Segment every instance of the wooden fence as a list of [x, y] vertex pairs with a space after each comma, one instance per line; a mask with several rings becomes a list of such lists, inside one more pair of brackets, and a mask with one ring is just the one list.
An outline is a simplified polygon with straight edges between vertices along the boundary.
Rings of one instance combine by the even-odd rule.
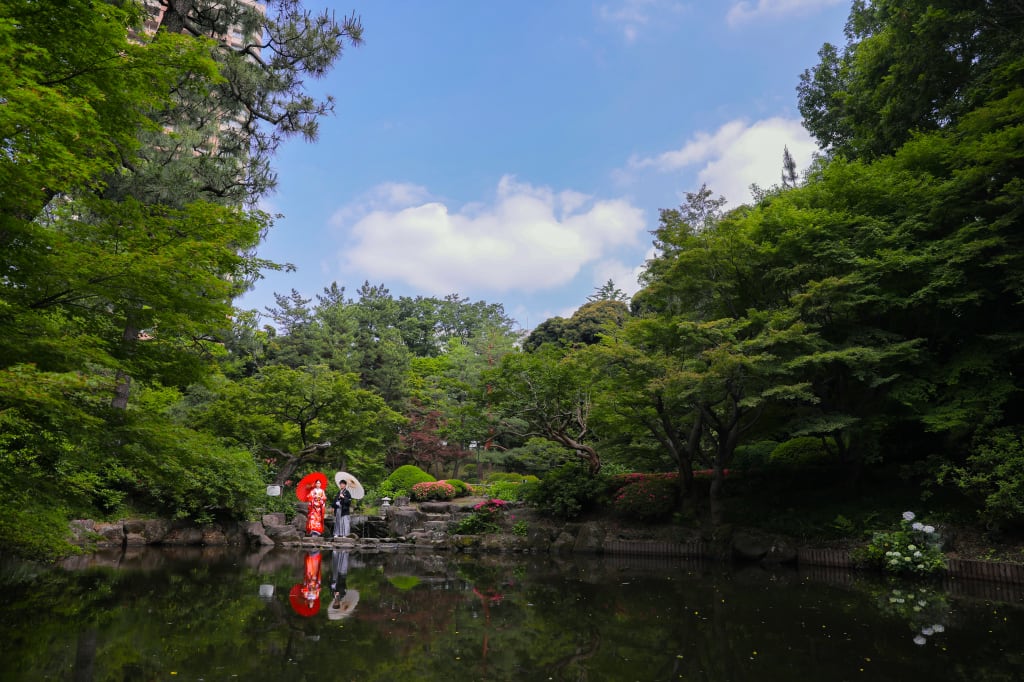
[[[956, 559], [949, 559], [948, 563], [947, 580], [953, 588], [958, 580], [983, 581], [1012, 585], [1024, 585], [1024, 564]], [[649, 556], [708, 558], [708, 549], [705, 543], [696, 541], [682, 543], [662, 541], [611, 541], [604, 546], [604, 553]], [[847, 550], [802, 548], [797, 552], [797, 565], [802, 566], [834, 569], [855, 569], [854, 563]], [[842, 570], [828, 571], [842, 574]]]

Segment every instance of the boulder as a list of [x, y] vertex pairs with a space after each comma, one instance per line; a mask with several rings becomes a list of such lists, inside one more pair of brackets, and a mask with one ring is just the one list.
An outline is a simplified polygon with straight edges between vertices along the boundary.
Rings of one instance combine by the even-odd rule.
[[408, 536], [412, 531], [419, 526], [422, 515], [416, 509], [407, 507], [400, 508], [392, 507], [387, 508], [386, 517], [390, 537], [399, 537]]
[[275, 512], [264, 514], [261, 519], [263, 526], [267, 527], [274, 526], [283, 526], [287, 524], [286, 515], [282, 512]]
[[163, 519], [135, 519], [126, 521], [123, 525], [127, 546], [136, 546], [161, 543], [172, 526], [169, 520]]
[[599, 524], [593, 522], [589, 522], [582, 525], [573, 545], [573, 551], [580, 553], [598, 553], [602, 551], [604, 540], [606, 533], [604, 528]]
[[94, 536], [96, 547], [123, 547], [125, 538], [123, 523], [119, 522], [107, 523], [101, 522], [95, 524], [92, 530], [98, 537]]

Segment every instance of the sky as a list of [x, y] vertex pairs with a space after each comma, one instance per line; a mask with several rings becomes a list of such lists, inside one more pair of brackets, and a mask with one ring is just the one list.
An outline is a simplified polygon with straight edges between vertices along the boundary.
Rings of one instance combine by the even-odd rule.
[[703, 184], [734, 206], [749, 202], [752, 182], [767, 188], [780, 182], [784, 147], [803, 171], [818, 149], [800, 122], [796, 90], [802, 72], [816, 65], [822, 43], [841, 44], [850, 0], [377, 0], [350, 7], [333, 2], [305, 2], [308, 9], [360, 15], [365, 31], [363, 45], [347, 48], [327, 77], [306, 83], [312, 95], [335, 97], [335, 112], [322, 120], [317, 141], [288, 140], [275, 158], [278, 186], [261, 207], [279, 216], [258, 256], [295, 266], [295, 272], [270, 272], [235, 304], [262, 312], [292, 290], [311, 299], [335, 282], [353, 299], [364, 282], [387, 287], [392, 296], [459, 297], [500, 304], [523, 330], [554, 316], [568, 317], [609, 279], [628, 296], [638, 290], [637, 276], [654, 253], [652, 241], [660, 209], [677, 207]]

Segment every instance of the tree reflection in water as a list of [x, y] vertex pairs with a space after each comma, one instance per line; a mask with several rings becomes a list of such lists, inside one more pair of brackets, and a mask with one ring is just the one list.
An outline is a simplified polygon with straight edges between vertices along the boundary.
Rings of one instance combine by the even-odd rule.
[[[81, 558], [53, 570], [17, 564], [4, 565], [0, 635], [4, 680], [147, 679], [245, 679], [251, 682], [286, 679], [377, 680], [707, 680], [844, 679], [899, 680], [1024, 679], [1024, 658], [1018, 646], [1024, 633], [1022, 589], [1000, 586], [998, 601], [981, 585], [958, 584], [954, 593], [936, 585], [896, 585], [836, 571], [737, 569], [715, 564], [646, 557], [561, 557], [510, 555], [322, 553], [330, 568], [331, 589], [320, 589], [317, 612], [303, 615], [292, 609], [288, 594], [297, 579], [307, 582], [310, 557], [302, 551], [149, 550]], [[330, 617], [339, 585], [359, 595], [358, 605], [345, 617]]]

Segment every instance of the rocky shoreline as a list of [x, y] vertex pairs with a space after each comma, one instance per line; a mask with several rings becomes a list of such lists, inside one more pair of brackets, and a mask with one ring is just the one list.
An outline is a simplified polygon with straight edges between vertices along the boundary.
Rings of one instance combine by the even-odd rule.
[[[352, 516], [353, 530], [372, 529], [374, 533], [340, 538], [305, 536], [306, 517], [301, 503], [290, 522], [284, 513], [265, 513], [259, 521], [198, 525], [161, 519], [131, 519], [112, 522], [71, 521], [72, 542], [86, 553], [153, 546], [211, 547], [224, 546], [277, 547], [309, 550], [340, 549], [362, 552], [396, 552], [412, 550], [477, 553], [622, 554], [710, 559], [766, 566], [781, 565], [812, 565], [843, 569], [855, 569], [848, 547], [806, 547], [787, 537], [744, 529], [725, 528], [718, 538], [704, 538], [697, 532], [670, 526], [623, 525], [610, 519], [560, 523], [544, 518], [522, 504], [511, 504], [501, 532], [476, 535], [459, 535], [451, 532], [460, 519], [472, 512], [477, 499], [462, 499], [450, 502], [428, 502], [411, 504], [404, 501], [383, 509], [381, 516]], [[1024, 585], [1024, 563], [972, 560], [953, 551], [948, 555], [950, 576]], [[511, 518], [522, 521], [516, 534]]]

